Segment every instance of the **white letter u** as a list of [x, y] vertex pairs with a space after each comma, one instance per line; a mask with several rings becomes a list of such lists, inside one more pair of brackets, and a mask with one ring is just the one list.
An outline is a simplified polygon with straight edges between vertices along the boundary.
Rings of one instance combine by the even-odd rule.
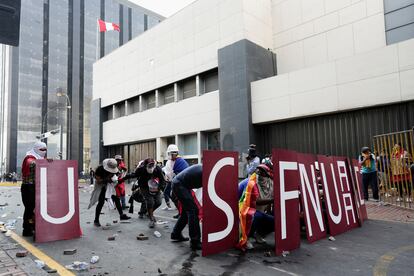
[[47, 168], [40, 168], [40, 213], [43, 218], [48, 222], [54, 224], [63, 224], [67, 222], [72, 218], [75, 213], [75, 209], [74, 186], [74, 168], [71, 167], [67, 169], [68, 171], [68, 193], [69, 211], [65, 216], [58, 218], [51, 217], [48, 213], [47, 200]]

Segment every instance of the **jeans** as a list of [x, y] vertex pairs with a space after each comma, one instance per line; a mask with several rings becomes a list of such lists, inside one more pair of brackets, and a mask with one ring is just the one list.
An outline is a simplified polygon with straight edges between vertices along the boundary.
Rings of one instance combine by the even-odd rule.
[[35, 213], [34, 215], [35, 203], [35, 185], [33, 184], [22, 184], [21, 189], [22, 201], [25, 208], [23, 216], [23, 230], [26, 231], [33, 231], [34, 229], [34, 219]]
[[371, 185], [371, 187], [373, 194], [373, 198], [377, 200], [379, 199], [378, 190], [377, 176], [377, 172], [372, 172], [368, 173], [363, 173], [362, 175], [362, 179], [364, 192], [364, 196], [365, 200], [368, 200], [368, 186]]
[[272, 232], [274, 232], [275, 223], [274, 218], [275, 217], [264, 213], [260, 211], [256, 211], [254, 215], [254, 216], [249, 236], [252, 237], [256, 232], [263, 237]]
[[[96, 208], [95, 215], [95, 222], [99, 222], [100, 213], [101, 213], [105, 200], [106, 187], [103, 187], [99, 196], [99, 200]], [[117, 196], [113, 195], [112, 195], [111, 199], [112, 199], [120, 216], [123, 214], [122, 208], [121, 205], [120, 200]]]
[[199, 220], [198, 214], [199, 210], [191, 194], [191, 190], [184, 187], [179, 183], [174, 183], [173, 190], [176, 196], [182, 205], [182, 211], [181, 215], [175, 225], [172, 233], [177, 236], [182, 235], [183, 230], [188, 222], [189, 228], [189, 233], [192, 243], [200, 242], [201, 238]]
[[165, 201], [168, 204], [170, 202], [171, 194], [171, 182], [167, 182], [167, 184], [165, 188], [163, 193]]

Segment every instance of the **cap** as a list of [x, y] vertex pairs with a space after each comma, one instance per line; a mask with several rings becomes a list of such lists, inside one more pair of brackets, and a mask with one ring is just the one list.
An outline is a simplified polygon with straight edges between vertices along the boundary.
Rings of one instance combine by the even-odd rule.
[[269, 166], [265, 164], [259, 164], [257, 167], [257, 169], [259, 169], [263, 171], [267, 174], [267, 176], [273, 179], [273, 173], [271, 168], [269, 168]]
[[370, 151], [370, 148], [365, 146], [361, 148], [361, 152], [363, 153], [367, 151]]
[[103, 163], [102, 163], [105, 170], [111, 173], [118, 173], [118, 164], [116, 160], [112, 158], [110, 158], [103, 160]]
[[122, 156], [120, 155], [115, 155], [114, 159], [117, 160], [123, 160]]
[[174, 144], [170, 144], [167, 149], [167, 154], [171, 153], [172, 152], [176, 152], [178, 153], [179, 151], [178, 146]]

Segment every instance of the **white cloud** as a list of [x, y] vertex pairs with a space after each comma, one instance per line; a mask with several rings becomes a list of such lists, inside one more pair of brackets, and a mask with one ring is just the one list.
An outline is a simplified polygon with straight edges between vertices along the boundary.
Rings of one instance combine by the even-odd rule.
[[134, 3], [154, 12], [166, 17], [168, 17], [175, 13], [196, 0], [129, 0], [129, 1]]

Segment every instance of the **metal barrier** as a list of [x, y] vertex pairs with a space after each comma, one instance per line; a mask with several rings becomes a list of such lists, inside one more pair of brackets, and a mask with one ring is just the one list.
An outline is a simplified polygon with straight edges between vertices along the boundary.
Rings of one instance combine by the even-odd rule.
[[412, 156], [414, 152], [414, 130], [407, 130], [409, 131], [404, 131], [374, 136], [373, 141], [374, 149], [374, 153], [377, 159], [378, 182], [379, 186], [380, 199], [384, 202], [410, 209], [414, 209], [413, 172], [413, 160]]

